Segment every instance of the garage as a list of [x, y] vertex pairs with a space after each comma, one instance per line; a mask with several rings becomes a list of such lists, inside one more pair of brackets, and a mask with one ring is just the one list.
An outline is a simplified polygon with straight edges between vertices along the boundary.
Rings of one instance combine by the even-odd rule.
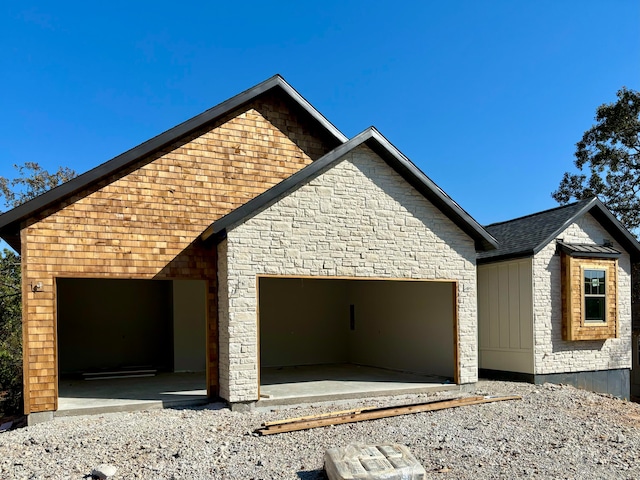
[[263, 399], [280, 393], [271, 386], [275, 384], [323, 381], [345, 382], [356, 379], [391, 383], [452, 383], [456, 378], [455, 321], [455, 282], [283, 277], [260, 277], [258, 281], [259, 315], [260, 388]]
[[83, 408], [123, 401], [162, 400], [167, 394], [162, 392], [172, 392], [170, 399], [174, 399], [177, 390], [203, 390], [206, 396], [205, 378], [206, 360], [206, 311], [205, 294], [206, 282], [194, 280], [157, 280], [60, 278], [56, 280], [57, 312], [57, 348], [58, 358], [60, 410], [78, 405], [81, 397]]
[[[325, 390], [331, 399], [347, 383], [368, 385], [352, 395], [370, 396], [375, 385], [392, 395], [417, 384], [455, 386], [477, 382], [476, 274], [475, 265], [477, 250], [496, 248], [494, 239], [374, 129], [369, 129], [238, 209], [214, 222], [201, 236], [204, 242], [217, 246], [217, 316], [219, 336], [219, 363], [220, 397], [239, 409], [277, 397], [307, 398]], [[299, 392], [273, 392], [277, 386]], [[385, 383], [395, 383], [386, 390]]]

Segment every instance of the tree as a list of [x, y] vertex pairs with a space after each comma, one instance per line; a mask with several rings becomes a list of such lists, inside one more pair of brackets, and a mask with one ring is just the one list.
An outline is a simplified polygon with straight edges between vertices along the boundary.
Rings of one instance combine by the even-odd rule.
[[597, 123], [584, 133], [583, 137], [576, 145], [575, 159], [574, 163], [580, 172], [588, 167], [588, 174], [565, 172], [558, 189], [552, 193], [553, 198], [561, 204], [566, 204], [573, 199], [580, 200], [594, 196], [598, 196], [626, 227], [637, 234], [640, 232], [640, 92], [624, 87], [617, 92], [618, 101], [597, 107], [595, 119]]
[[[21, 310], [21, 279], [20, 256], [6, 248], [0, 254], [0, 416], [20, 413], [22, 406], [22, 333]], [[54, 173], [50, 173], [34, 162], [28, 162], [20, 166], [14, 165], [19, 175], [11, 180], [0, 175], [0, 194], [5, 206], [11, 208], [17, 206], [74, 177], [76, 172], [68, 168], [60, 168]]]
[[20, 264], [20, 258], [13, 252], [5, 249], [0, 256], [0, 418], [3, 413], [9, 414], [20, 412], [22, 404], [22, 346]]
[[42, 168], [37, 162], [25, 162], [25, 165], [13, 165], [19, 174], [16, 178], [10, 180], [0, 175], [0, 196], [4, 198], [5, 206], [11, 208], [15, 207], [75, 177], [76, 173], [72, 170], [66, 167], [61, 167], [54, 173], [50, 173]]

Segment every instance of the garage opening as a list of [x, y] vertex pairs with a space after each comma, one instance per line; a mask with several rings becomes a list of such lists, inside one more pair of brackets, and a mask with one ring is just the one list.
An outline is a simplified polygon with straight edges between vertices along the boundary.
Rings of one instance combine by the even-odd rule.
[[71, 278], [58, 278], [57, 283], [57, 331], [59, 383], [59, 411], [95, 408], [121, 407], [126, 404], [146, 404], [159, 401], [163, 405], [206, 400], [206, 281], [85, 279]]
[[455, 385], [457, 364], [456, 327], [455, 282], [422, 281], [259, 277], [260, 382], [261, 399], [316, 395], [331, 389], [331, 396], [359, 392], [370, 394], [392, 390], [415, 390], [423, 386]]

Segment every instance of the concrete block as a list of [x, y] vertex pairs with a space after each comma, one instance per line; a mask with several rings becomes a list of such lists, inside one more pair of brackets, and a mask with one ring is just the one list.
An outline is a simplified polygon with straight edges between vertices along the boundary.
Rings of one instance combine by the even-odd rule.
[[343, 448], [334, 448], [326, 451], [324, 461], [324, 468], [329, 480], [426, 480], [426, 471], [404, 445], [387, 443], [375, 445], [351, 444]]
[[230, 409], [234, 412], [247, 413], [253, 411], [255, 408], [255, 402], [251, 401], [249, 402], [230, 402], [229, 405]]
[[27, 425], [30, 426], [40, 423], [47, 422], [53, 420], [54, 416], [54, 411], [45, 411], [43, 412], [37, 412], [27, 415]]

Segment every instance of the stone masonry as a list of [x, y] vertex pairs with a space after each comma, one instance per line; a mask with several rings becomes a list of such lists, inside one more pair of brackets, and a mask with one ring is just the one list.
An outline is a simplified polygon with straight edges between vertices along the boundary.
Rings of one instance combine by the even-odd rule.
[[474, 241], [411, 186], [367, 146], [359, 146], [292, 193], [280, 199], [243, 223], [227, 230], [227, 239], [218, 245], [220, 365], [220, 393], [229, 403], [258, 401], [257, 276], [265, 275], [447, 280], [457, 282], [459, 384], [477, 381], [476, 273]]
[[[556, 254], [556, 243], [552, 242], [534, 257], [533, 266], [535, 368], [535, 374], [543, 374], [631, 368], [631, 269], [629, 255], [625, 253], [618, 259], [618, 306], [619, 338], [602, 341], [563, 341], [562, 335], [561, 258]], [[624, 250], [591, 215], [587, 214], [563, 231], [559, 237], [566, 243], [601, 244], [606, 240], [613, 242], [613, 247], [620, 251]]]

